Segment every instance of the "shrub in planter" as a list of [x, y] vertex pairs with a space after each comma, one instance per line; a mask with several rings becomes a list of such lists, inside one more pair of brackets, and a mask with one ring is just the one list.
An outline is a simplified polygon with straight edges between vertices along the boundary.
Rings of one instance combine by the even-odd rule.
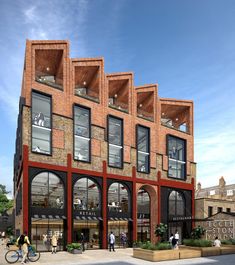
[[230, 239], [226, 240], [222, 240], [221, 243], [225, 245], [235, 245], [235, 239]]
[[165, 237], [166, 237], [167, 231], [167, 224], [161, 223], [159, 224], [157, 224], [155, 231], [156, 236], [159, 236], [161, 240], [161, 242], [163, 242]]
[[184, 241], [183, 239], [183, 244], [187, 246], [200, 247], [212, 247], [212, 242], [208, 240], [196, 239], [185, 239]]
[[167, 242], [163, 242], [155, 244], [152, 244], [152, 243], [148, 241], [148, 242], [142, 244], [141, 248], [151, 250], [164, 250], [171, 249], [171, 245]]
[[66, 247], [68, 252], [76, 254], [74, 253], [82, 253], [82, 251], [81, 244], [79, 243], [70, 243], [72, 244], [67, 244], [67, 245]]

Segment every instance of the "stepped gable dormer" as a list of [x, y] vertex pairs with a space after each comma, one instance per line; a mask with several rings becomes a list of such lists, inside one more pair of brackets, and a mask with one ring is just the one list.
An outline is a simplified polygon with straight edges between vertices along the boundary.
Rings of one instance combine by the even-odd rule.
[[160, 99], [161, 111], [161, 125], [183, 132], [190, 134], [193, 134], [193, 102], [191, 101], [171, 99], [166, 99], [162, 98]]
[[131, 114], [132, 112], [132, 107], [131, 109], [132, 104], [133, 90], [133, 73], [129, 72], [124, 72], [126, 73], [118, 73], [106, 74], [106, 81], [107, 91], [106, 95], [107, 99], [107, 103], [108, 107], [127, 113]]
[[103, 68], [104, 62], [103, 58], [80, 58], [78, 59], [72, 59], [72, 84], [73, 94], [76, 96], [84, 98], [88, 100], [93, 101], [97, 103], [101, 103], [103, 95], [102, 90]]
[[156, 113], [158, 86], [157, 84], [153, 84], [151, 85], [147, 85], [135, 87], [135, 95], [136, 99], [135, 103], [136, 115], [138, 117], [152, 122], [156, 122]]

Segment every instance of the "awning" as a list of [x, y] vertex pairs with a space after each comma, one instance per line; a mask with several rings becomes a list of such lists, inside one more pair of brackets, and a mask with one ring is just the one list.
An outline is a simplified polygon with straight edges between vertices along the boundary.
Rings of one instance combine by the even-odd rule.
[[103, 220], [102, 217], [90, 216], [75, 216], [75, 219], [80, 220], [88, 220], [93, 221], [91, 220], [99, 221], [97, 220], [102, 221]]
[[67, 219], [66, 216], [62, 215], [63, 216], [57, 215], [53, 215], [49, 214], [51, 215], [41, 214], [42, 215], [38, 214], [35, 214], [31, 217], [39, 219], [65, 219], [63, 220]]

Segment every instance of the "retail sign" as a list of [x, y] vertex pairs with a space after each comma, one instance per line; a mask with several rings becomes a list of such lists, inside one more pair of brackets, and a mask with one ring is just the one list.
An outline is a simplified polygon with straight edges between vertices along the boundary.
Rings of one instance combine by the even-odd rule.
[[211, 221], [207, 221], [205, 226], [204, 227], [206, 230], [206, 239], [211, 240], [215, 240], [213, 239], [217, 236], [220, 239], [224, 240], [225, 239], [234, 238], [234, 220], [213, 220]]
[[81, 216], [97, 216], [97, 213], [96, 212], [88, 211], [80, 211], [77, 213]]

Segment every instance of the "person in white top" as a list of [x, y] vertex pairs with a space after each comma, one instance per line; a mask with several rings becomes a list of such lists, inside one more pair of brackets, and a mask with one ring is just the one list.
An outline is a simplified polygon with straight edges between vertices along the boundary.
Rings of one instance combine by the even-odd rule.
[[111, 247], [113, 251], [115, 251], [114, 248], [115, 241], [115, 237], [112, 231], [111, 232], [109, 236], [109, 251], [111, 251]]
[[221, 247], [221, 241], [217, 238], [219, 237], [215, 237], [215, 239], [213, 245], [213, 246], [217, 247]]
[[179, 234], [177, 230], [176, 229], [175, 237], [174, 235], [176, 242], [176, 248], [178, 248], [179, 240]]

